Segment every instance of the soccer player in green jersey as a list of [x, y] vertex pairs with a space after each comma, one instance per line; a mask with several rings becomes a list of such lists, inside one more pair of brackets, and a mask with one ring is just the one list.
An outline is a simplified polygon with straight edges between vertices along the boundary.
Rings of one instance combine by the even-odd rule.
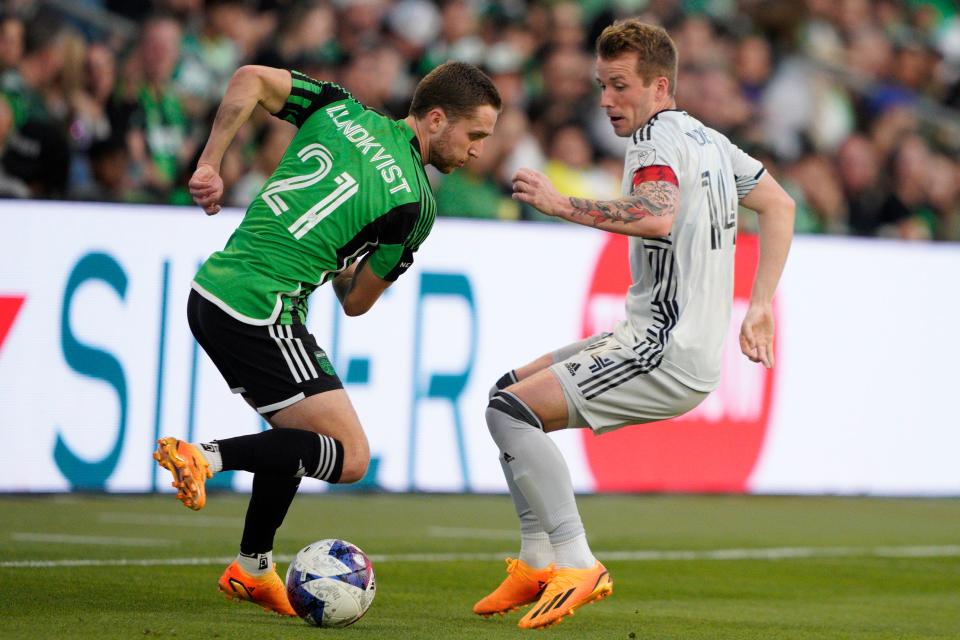
[[496, 88], [478, 68], [453, 61], [436, 68], [416, 86], [408, 117], [395, 121], [364, 107], [340, 86], [286, 70], [257, 66], [242, 66], [231, 79], [189, 187], [193, 199], [210, 215], [218, 213], [224, 189], [219, 169], [225, 150], [258, 105], [300, 129], [281, 160], [223, 249], [211, 255], [196, 274], [188, 303], [188, 318], [192, 332], [234, 392], [240, 395], [275, 428], [261, 433], [195, 444], [168, 437], [160, 439], [153, 458], [172, 473], [178, 497], [190, 509], [200, 510], [205, 504], [205, 480], [221, 470], [245, 470], [255, 474], [238, 557], [221, 576], [218, 587], [229, 597], [247, 600], [284, 615], [295, 615], [272, 561], [273, 540], [304, 475], [332, 483], [354, 483], [366, 475], [370, 449], [360, 421], [329, 359], [306, 328], [307, 298], [318, 286], [330, 281], [346, 315], [357, 316], [369, 310], [387, 287], [412, 265], [414, 254], [432, 228], [437, 207], [423, 167], [429, 163], [446, 174], [482, 154], [485, 138], [492, 134], [502, 104]]

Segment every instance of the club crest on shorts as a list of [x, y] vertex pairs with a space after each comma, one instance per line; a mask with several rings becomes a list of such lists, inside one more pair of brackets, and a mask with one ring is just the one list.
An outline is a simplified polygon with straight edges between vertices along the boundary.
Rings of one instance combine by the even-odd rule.
[[316, 361], [321, 370], [328, 375], [335, 375], [335, 370], [326, 353], [321, 349], [313, 352], [313, 354]]

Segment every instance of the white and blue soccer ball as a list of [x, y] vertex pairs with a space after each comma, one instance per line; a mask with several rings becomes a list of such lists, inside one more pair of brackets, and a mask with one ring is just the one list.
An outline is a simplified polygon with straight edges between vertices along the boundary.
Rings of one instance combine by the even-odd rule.
[[291, 607], [309, 624], [320, 627], [345, 627], [357, 621], [366, 613], [375, 596], [375, 578], [371, 561], [359, 547], [341, 539], [325, 539], [311, 544], [300, 550], [289, 567], [286, 576], [286, 588]]

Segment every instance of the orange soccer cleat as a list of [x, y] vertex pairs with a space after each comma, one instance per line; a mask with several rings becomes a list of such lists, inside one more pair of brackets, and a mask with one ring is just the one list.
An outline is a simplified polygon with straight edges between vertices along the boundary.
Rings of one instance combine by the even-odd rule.
[[174, 478], [172, 486], [178, 490], [177, 497], [187, 507], [194, 510], [201, 510], [205, 504], [205, 481], [213, 475], [206, 460], [200, 451], [191, 444], [172, 437], [165, 437], [157, 441], [158, 446], [153, 456], [160, 466], [170, 471]]
[[532, 602], [536, 601], [554, 575], [555, 569], [553, 564], [541, 569], [531, 567], [519, 559], [506, 558], [508, 577], [491, 593], [476, 603], [473, 608], [474, 613], [486, 617], [496, 614], [502, 615]]
[[238, 601], [248, 601], [262, 607], [265, 611], [274, 612], [286, 616], [297, 616], [288, 599], [285, 585], [277, 573], [275, 564], [273, 570], [261, 577], [251, 576], [244, 571], [235, 559], [226, 569], [218, 581], [218, 589], [224, 594], [226, 598]]
[[564, 617], [573, 615], [574, 611], [582, 606], [610, 595], [613, 589], [612, 581], [606, 568], [599, 561], [591, 568], [585, 569], [563, 568], [557, 570], [555, 576], [548, 584], [539, 600], [519, 622], [517, 626], [527, 629], [547, 627], [559, 623]]

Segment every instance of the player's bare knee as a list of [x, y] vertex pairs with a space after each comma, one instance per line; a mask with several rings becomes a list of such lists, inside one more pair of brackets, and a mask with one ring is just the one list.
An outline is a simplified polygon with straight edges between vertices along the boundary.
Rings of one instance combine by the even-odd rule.
[[346, 455], [340, 478], [337, 484], [350, 484], [360, 481], [366, 474], [369, 464], [370, 457], [368, 452], [364, 455], [355, 452], [353, 455]]
[[348, 484], [357, 482], [365, 476], [369, 465], [370, 457], [369, 445], [365, 437], [348, 442], [344, 442], [344, 458], [342, 471], [338, 483], [343, 484]]

